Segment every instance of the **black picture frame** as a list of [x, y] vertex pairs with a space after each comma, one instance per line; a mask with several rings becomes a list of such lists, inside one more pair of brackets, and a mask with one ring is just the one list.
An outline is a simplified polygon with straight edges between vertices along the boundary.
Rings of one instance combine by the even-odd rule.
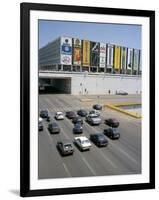
[[[21, 109], [20, 117], [21, 121], [20, 130], [20, 190], [20, 196], [25, 197], [33, 196], [56, 195], [66, 194], [89, 193], [104, 192], [113, 191], [134, 190], [147, 189], [151, 189], [155, 188], [155, 12], [148, 10], [137, 10], [125, 9], [111, 8], [93, 7], [89, 7], [66, 5], [53, 5], [45, 4], [25, 3], [21, 3], [20, 8], [21, 41], [21, 59], [20, 63], [21, 71], [21, 80], [20, 84], [21, 102], [20, 111]], [[149, 62], [150, 70], [150, 114], [149, 118], [150, 128], [149, 133], [150, 143], [150, 161], [149, 165], [150, 169], [150, 179], [148, 183], [125, 184], [119, 185], [111, 185], [93, 186], [81, 187], [50, 189], [43, 189], [31, 190], [30, 187], [30, 122], [30, 59], [30, 19], [30, 10], [43, 11], [54, 11], [67, 12], [86, 13], [128, 16], [148, 17], [150, 21], [150, 30], [149, 34], [150, 46], [150, 64]]]

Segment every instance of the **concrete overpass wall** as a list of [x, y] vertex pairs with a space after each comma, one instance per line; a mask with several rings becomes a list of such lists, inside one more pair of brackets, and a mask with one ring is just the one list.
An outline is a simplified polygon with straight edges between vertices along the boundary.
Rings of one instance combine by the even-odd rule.
[[141, 77], [133, 77], [109, 76], [91, 76], [87, 75], [89, 76], [84, 76], [72, 77], [72, 94], [108, 94], [110, 90], [111, 95], [116, 93], [116, 91], [122, 90], [129, 93], [130, 94], [136, 94], [141, 92]]

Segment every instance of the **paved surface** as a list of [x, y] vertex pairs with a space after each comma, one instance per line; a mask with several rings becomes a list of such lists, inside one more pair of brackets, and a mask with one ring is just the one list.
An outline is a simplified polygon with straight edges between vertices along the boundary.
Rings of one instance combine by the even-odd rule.
[[[110, 175], [133, 174], [137, 174], [141, 173], [141, 120], [133, 118], [113, 110], [107, 108], [101, 112], [101, 116], [103, 123], [99, 126], [90, 126], [86, 121], [83, 126], [84, 133], [80, 135], [86, 135], [89, 139], [89, 135], [93, 133], [103, 132], [103, 129], [108, 127], [104, 123], [104, 118], [115, 117], [120, 121], [120, 125], [119, 129], [121, 136], [119, 140], [112, 140], [108, 139], [109, 143], [107, 147], [98, 148], [93, 143], [90, 151], [80, 152], [76, 146], [74, 146], [75, 151], [73, 155], [64, 157], [61, 156], [56, 147], [56, 143], [61, 139], [68, 139], [72, 142], [77, 135], [74, 135], [72, 131], [73, 127], [72, 121], [66, 118], [62, 121], [56, 122], [60, 125], [61, 130], [60, 134], [50, 135], [47, 129], [48, 123], [44, 120], [43, 122], [44, 126], [44, 130], [38, 133], [39, 134], [38, 141], [38, 168], [39, 166], [38, 173], [39, 179], [52, 178], [73, 177], [96, 176]], [[97, 102], [97, 96], [76, 96], [60, 94], [46, 94], [42, 95], [39, 95], [39, 110], [44, 109], [48, 109], [54, 121], [54, 115], [56, 111], [63, 111], [63, 112], [71, 110], [76, 111], [81, 108], [85, 108], [90, 110], [93, 103]], [[106, 95], [104, 96], [100, 96], [100, 103], [103, 104], [107, 102], [118, 102], [120, 101], [141, 102], [141, 95], [116, 96], [118, 95]], [[88, 103], [84, 103], [79, 100], [82, 98], [91, 98], [94, 100]]]

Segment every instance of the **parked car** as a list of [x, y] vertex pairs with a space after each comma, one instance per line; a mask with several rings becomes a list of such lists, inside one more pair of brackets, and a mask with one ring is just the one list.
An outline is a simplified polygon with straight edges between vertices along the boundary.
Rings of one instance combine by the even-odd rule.
[[47, 118], [49, 114], [48, 115], [48, 110], [41, 110], [40, 113], [40, 117], [43, 118]]
[[42, 122], [43, 120], [43, 118], [39, 117], [39, 122]]
[[108, 141], [106, 137], [103, 133], [97, 133], [95, 134], [91, 134], [90, 136], [90, 140], [94, 143], [99, 147], [106, 146], [108, 145]]
[[116, 95], [128, 95], [128, 93], [124, 91], [120, 90], [116, 92]]
[[84, 136], [79, 136], [81, 137], [75, 137], [74, 140], [75, 143], [81, 151], [88, 150], [90, 149], [91, 145], [91, 144], [88, 138]]
[[96, 110], [102, 110], [102, 106], [98, 104], [94, 104], [96, 105], [93, 105], [93, 108]]
[[118, 129], [116, 128], [107, 128], [109, 129], [104, 129], [104, 134], [110, 138], [113, 139], [119, 139], [120, 138], [120, 134]]
[[101, 123], [101, 118], [100, 118], [95, 115], [96, 116], [91, 115], [90, 117], [90, 115], [86, 117], [86, 121], [91, 125], [100, 125]]
[[83, 109], [81, 109], [77, 111], [77, 114], [81, 116], [82, 117], [86, 117], [87, 115], [87, 111]]
[[38, 124], [38, 129], [39, 131], [43, 131], [43, 126], [42, 121], [39, 121]]
[[57, 143], [57, 147], [61, 154], [61, 155], [65, 156], [63, 155], [72, 155], [74, 152], [73, 144], [69, 141], [65, 140], [61, 141], [58, 141]]
[[77, 116], [72, 119], [72, 123], [76, 124], [77, 123], [83, 124], [83, 119]]
[[67, 111], [66, 113], [66, 117], [70, 119], [74, 119], [72, 118], [76, 117], [76, 114], [72, 111]]
[[98, 118], [100, 116], [100, 112], [96, 110], [93, 110], [89, 111], [89, 116], [93, 116], [93, 117], [97, 116]]
[[73, 129], [73, 132], [78, 134], [83, 133], [83, 128], [81, 124], [82, 123], [76, 123]]
[[46, 117], [46, 121], [49, 122], [50, 122], [51, 118], [49, 115]]
[[64, 118], [64, 116], [62, 112], [56, 112], [55, 117], [56, 120], [63, 120]]
[[53, 122], [48, 125], [48, 129], [51, 134], [56, 133], [60, 133], [60, 128], [57, 123]]
[[113, 118], [110, 118], [105, 120], [105, 125], [106, 123], [109, 127], [110, 126], [114, 128], [117, 128], [119, 125], [119, 121], [117, 119]]

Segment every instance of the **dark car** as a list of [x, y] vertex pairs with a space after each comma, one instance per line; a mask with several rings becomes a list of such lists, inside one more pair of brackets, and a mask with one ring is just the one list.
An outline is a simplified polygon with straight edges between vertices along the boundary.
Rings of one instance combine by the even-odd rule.
[[106, 146], [108, 145], [108, 141], [106, 137], [103, 133], [98, 133], [96, 134], [91, 134], [90, 136], [90, 140], [94, 143], [99, 147]]
[[43, 118], [47, 118], [49, 114], [48, 115], [48, 110], [41, 110], [40, 113], [40, 117]]
[[83, 109], [81, 109], [77, 111], [77, 114], [81, 116], [82, 117], [88, 116], [87, 115], [87, 111]]
[[105, 120], [105, 124], [106, 124], [111, 127], [116, 128], [119, 126], [119, 121], [117, 119], [113, 118], [110, 118]]
[[66, 117], [70, 119], [74, 119], [72, 118], [76, 117], [76, 114], [72, 111], [67, 111], [66, 113]]
[[60, 131], [60, 129], [57, 123], [53, 122], [48, 125], [48, 129], [51, 134], [55, 133], [59, 133]]
[[116, 94], [117, 95], [128, 95], [128, 93], [124, 91], [120, 90], [121, 91], [117, 91]]
[[46, 121], [50, 122], [51, 118], [49, 115], [46, 117]]
[[76, 123], [73, 129], [73, 132], [79, 134], [83, 133], [83, 128], [81, 124], [82, 123]]
[[98, 104], [94, 104], [96, 105], [93, 105], [93, 108], [96, 110], [102, 110], [102, 106]]
[[61, 155], [65, 156], [63, 155], [72, 155], [74, 151], [73, 144], [70, 142], [66, 140], [67, 141], [63, 140], [65, 141], [61, 141], [57, 142], [57, 147], [61, 154]]
[[76, 124], [77, 123], [83, 124], [83, 119], [77, 116], [72, 119], [72, 123]]
[[39, 121], [38, 124], [38, 129], [39, 131], [43, 131], [43, 125], [41, 121]]
[[119, 139], [120, 138], [120, 134], [118, 129], [116, 128], [107, 128], [109, 129], [104, 129], [104, 134], [110, 138], [113, 139]]

